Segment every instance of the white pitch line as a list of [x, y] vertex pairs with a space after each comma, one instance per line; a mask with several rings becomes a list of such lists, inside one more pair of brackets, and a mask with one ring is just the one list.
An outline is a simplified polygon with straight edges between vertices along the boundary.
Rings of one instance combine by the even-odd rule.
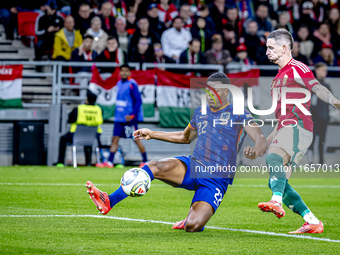
[[[0, 186], [84, 186], [85, 188], [85, 184], [81, 184], [77, 183], [74, 184], [70, 183], [0, 183]], [[117, 184], [94, 184], [97, 186], [117, 186]], [[152, 186], [168, 186], [170, 185], [160, 184], [155, 184]]]
[[[85, 186], [85, 184], [81, 184], [77, 183], [74, 184], [70, 183], [0, 183], [0, 185], [7, 186]], [[340, 188], [340, 185], [293, 185], [295, 189], [296, 188]], [[240, 185], [236, 184], [231, 186], [232, 187], [249, 187], [260, 188], [264, 187], [265, 188], [269, 186], [265, 185]], [[101, 186], [118, 186], [115, 184], [96, 184], [94, 185]], [[164, 184], [153, 184], [152, 186], [171, 186]]]
[[[108, 219], [121, 220], [138, 222], [142, 222], [171, 225], [176, 224], [172, 222], [158, 221], [152, 220], [136, 219], [120, 217], [113, 216], [93, 215], [0, 215], [0, 218], [42, 218], [63, 217], [78, 218], [103, 218]], [[206, 228], [214, 229], [231, 231], [238, 232], [244, 232], [249, 233], [267, 235], [272, 236], [291, 237], [289, 238], [306, 239], [320, 241], [330, 242], [335, 243], [340, 243], [340, 240], [325, 238], [319, 238], [310, 236], [300, 235], [292, 235], [280, 233], [262, 231], [242, 229], [225, 228], [212, 226], [206, 226]]]

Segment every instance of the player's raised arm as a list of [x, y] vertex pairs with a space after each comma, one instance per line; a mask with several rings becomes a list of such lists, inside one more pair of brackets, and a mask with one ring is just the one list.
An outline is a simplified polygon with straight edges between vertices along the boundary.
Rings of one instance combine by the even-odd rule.
[[180, 143], [184, 144], [189, 143], [197, 137], [197, 132], [193, 130], [191, 130], [188, 125], [188, 127], [186, 127], [184, 131], [176, 132], [168, 132], [156, 131], [152, 131], [146, 128], [137, 130], [133, 133], [134, 138], [137, 140], [146, 140], [153, 139], [165, 141], [175, 143]]
[[262, 156], [265, 151], [266, 151], [267, 147], [267, 140], [262, 132], [260, 128], [256, 123], [252, 123], [252, 124], [245, 126], [245, 130], [250, 137], [255, 143], [254, 149], [253, 147], [247, 146], [244, 150], [244, 154], [247, 158], [251, 159], [255, 159], [259, 156]]
[[340, 101], [336, 98], [333, 95], [326, 87], [320, 84], [316, 84], [318, 85], [313, 86], [312, 91], [313, 92], [317, 95], [318, 98], [327, 103], [332, 105], [338, 109], [339, 111], [340, 109]]

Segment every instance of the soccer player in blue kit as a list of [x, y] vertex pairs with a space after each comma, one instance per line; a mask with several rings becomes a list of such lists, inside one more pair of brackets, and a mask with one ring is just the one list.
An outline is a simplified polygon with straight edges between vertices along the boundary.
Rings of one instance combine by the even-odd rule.
[[[116, 91], [117, 95], [115, 104], [116, 106], [114, 116], [114, 127], [112, 140], [110, 148], [110, 154], [107, 162], [99, 163], [96, 164], [96, 167], [103, 168], [114, 168], [114, 156], [118, 149], [118, 143], [120, 138], [133, 138], [132, 135], [134, 131], [138, 129], [138, 121], [143, 121], [142, 101], [138, 86], [136, 81], [130, 77], [131, 75], [131, 69], [128, 64], [124, 64], [120, 66], [120, 74], [121, 78], [116, 85]], [[142, 142], [137, 140], [134, 140], [140, 151], [143, 159], [143, 161], [140, 165], [140, 167], [144, 166], [147, 161], [147, 155], [145, 151], [145, 148]]]
[[[228, 186], [232, 184], [235, 172], [230, 170], [236, 168], [236, 155], [242, 144], [246, 132], [255, 143], [254, 149], [249, 146], [244, 149], [244, 155], [250, 159], [254, 159], [263, 154], [267, 146], [267, 141], [260, 128], [256, 123], [247, 123], [253, 117], [246, 109], [243, 115], [233, 115], [233, 105], [228, 103], [229, 90], [225, 88], [215, 88], [222, 102], [212, 98], [210, 93], [206, 93], [208, 104], [206, 115], [202, 115], [201, 107], [196, 108], [192, 119], [183, 132], [162, 132], [143, 129], [136, 130], [133, 135], [138, 140], [144, 140], [155, 139], [175, 143], [188, 143], [198, 138], [192, 155], [164, 159], [147, 163], [143, 168], [149, 175], [151, 180], [158, 179], [174, 187], [195, 191], [190, 210], [186, 219], [175, 224], [173, 229], [184, 229], [188, 232], [197, 232], [201, 231], [220, 205]], [[110, 195], [97, 189], [89, 180], [86, 185], [91, 197], [101, 214], [107, 214], [113, 206], [127, 197], [121, 187]], [[212, 87], [218, 84], [231, 84], [229, 79], [224, 73], [216, 73], [207, 78], [207, 84]], [[228, 169], [228, 171], [218, 171], [217, 169]], [[215, 172], [205, 170], [215, 168]]]

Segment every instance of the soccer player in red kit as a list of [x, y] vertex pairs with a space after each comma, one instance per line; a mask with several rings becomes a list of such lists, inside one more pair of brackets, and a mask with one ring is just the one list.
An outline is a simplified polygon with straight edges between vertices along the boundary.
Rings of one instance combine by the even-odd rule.
[[[317, 219], [304, 202], [296, 191], [292, 188], [288, 182], [291, 174], [291, 169], [297, 164], [305, 153], [312, 142], [313, 138], [313, 124], [311, 115], [308, 115], [310, 106], [310, 100], [296, 108], [297, 104], [290, 104], [286, 105], [286, 114], [280, 112], [283, 104], [281, 96], [284, 88], [302, 88], [308, 90], [306, 94], [299, 92], [291, 92], [286, 94], [286, 99], [298, 99], [305, 98], [308, 92], [316, 94], [321, 100], [332, 105], [340, 110], [340, 101], [333, 96], [331, 92], [317, 81], [312, 72], [306, 65], [292, 58], [293, 39], [291, 34], [286, 30], [281, 29], [271, 32], [267, 37], [267, 49], [266, 54], [271, 62], [279, 66], [279, 70], [271, 85], [272, 97], [278, 92], [277, 105], [275, 115], [278, 122], [272, 133], [267, 138], [269, 146], [266, 162], [270, 171], [270, 176], [268, 185], [272, 191], [272, 199], [268, 202], [263, 202], [258, 204], [259, 209], [266, 212], [272, 212], [279, 218], [285, 216], [285, 212], [282, 206], [282, 202], [290, 209], [304, 218], [305, 222], [302, 227], [295, 231], [289, 233], [293, 234], [314, 233], [323, 233], [323, 223]], [[285, 171], [285, 165], [290, 171]]]

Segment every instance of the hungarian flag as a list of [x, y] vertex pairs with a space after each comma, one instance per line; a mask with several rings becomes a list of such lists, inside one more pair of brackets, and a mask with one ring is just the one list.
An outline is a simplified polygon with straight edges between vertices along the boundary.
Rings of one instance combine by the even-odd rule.
[[[92, 78], [89, 85], [89, 89], [95, 94], [97, 95], [97, 99], [96, 103], [102, 108], [104, 119], [106, 119], [114, 116], [115, 105], [116, 97], [116, 83], [120, 80], [119, 69], [115, 70], [110, 77], [105, 80], [102, 79], [98, 70], [95, 66], [93, 72]], [[144, 117], [154, 117], [155, 93], [155, 70], [148, 70], [146, 71], [131, 71], [131, 77], [137, 82], [139, 91], [141, 94]]]
[[157, 70], [157, 104], [160, 115], [160, 125], [163, 127], [183, 127], [187, 126], [190, 120], [190, 77], [183, 75], [160, 70]]
[[156, 88], [155, 83], [155, 69], [150, 69], [152, 70], [140, 71], [131, 71], [131, 78], [132, 78], [137, 82], [139, 91], [141, 95], [142, 102], [143, 112], [144, 117], [154, 117], [155, 113]]
[[18, 108], [22, 108], [22, 77], [23, 65], [8, 65], [6, 66], [0, 66], [0, 109]]
[[93, 92], [93, 93], [97, 95], [97, 99], [96, 104], [100, 106], [102, 109], [103, 114], [103, 118], [106, 119], [114, 116], [114, 109], [116, 98], [116, 92], [115, 87], [118, 81], [118, 74], [119, 70], [117, 68], [110, 77], [105, 80], [102, 79], [98, 70], [97, 67], [94, 67], [92, 77], [89, 86], [89, 90]]
[[[190, 111], [193, 110], [201, 105], [201, 95], [202, 91], [198, 88], [205, 88], [207, 78], [191, 78], [181, 74], [177, 74], [161, 70], [157, 70], [157, 75], [158, 79], [157, 86], [157, 104], [160, 115], [160, 125], [163, 127], [186, 127], [190, 120]], [[258, 86], [259, 70], [249, 70], [251, 71], [229, 74], [228, 75], [232, 85], [235, 85], [245, 92], [245, 98], [247, 98], [247, 88], [252, 86], [254, 97], [254, 106], [258, 105], [257, 101], [259, 100], [258, 92]]]

